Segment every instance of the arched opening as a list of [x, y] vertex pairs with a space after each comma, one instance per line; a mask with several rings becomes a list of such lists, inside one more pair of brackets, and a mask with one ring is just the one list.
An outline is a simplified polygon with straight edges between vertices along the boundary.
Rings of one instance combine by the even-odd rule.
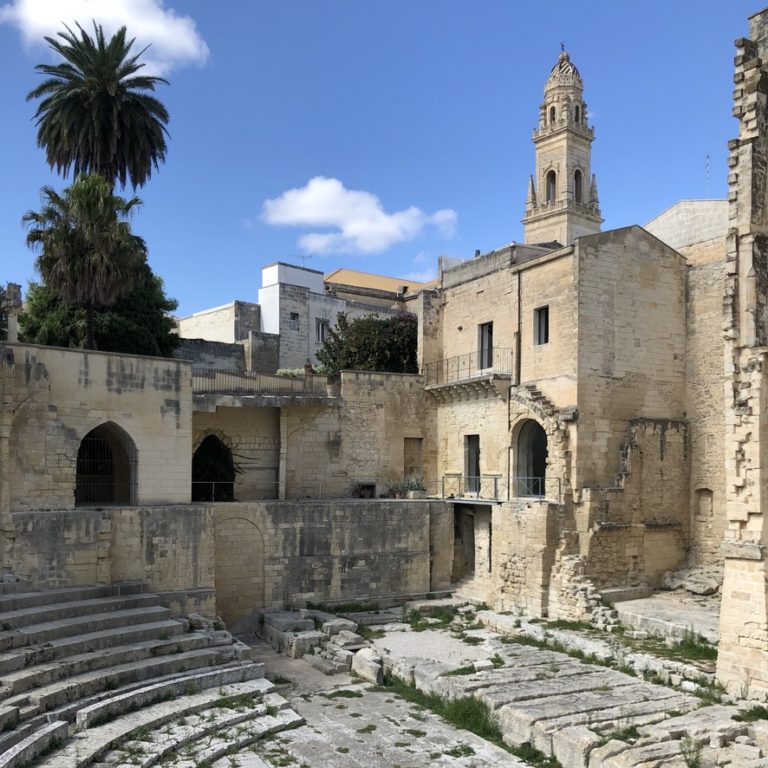
[[583, 180], [582, 173], [578, 168], [574, 173], [574, 199], [576, 203], [581, 203], [583, 198]]
[[556, 120], [556, 109], [553, 105], [549, 111], [549, 122], [550, 124], [554, 124]]
[[131, 437], [114, 423], [105, 423], [91, 430], [82, 440], [78, 450], [76, 467], [75, 504], [79, 506], [114, 504], [134, 504], [136, 449]]
[[580, 106], [576, 104], [574, 111], [574, 117], [575, 123], [579, 124], [581, 119], [581, 113]]
[[554, 203], [556, 195], [556, 173], [554, 170], [550, 170], [546, 176], [546, 200], [548, 204]]
[[541, 497], [545, 496], [545, 481], [548, 451], [546, 433], [540, 424], [532, 420], [526, 420], [518, 432], [516, 458], [516, 495]]
[[192, 462], [192, 501], [234, 501], [234, 488], [235, 470], [231, 449], [215, 435], [208, 435], [201, 443], [194, 454]]

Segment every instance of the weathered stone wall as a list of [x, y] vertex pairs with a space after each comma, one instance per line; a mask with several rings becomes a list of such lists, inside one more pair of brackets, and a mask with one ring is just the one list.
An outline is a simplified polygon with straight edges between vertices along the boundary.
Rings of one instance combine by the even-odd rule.
[[190, 505], [122, 508], [114, 507], [17, 512], [12, 515], [12, 535], [7, 536], [3, 566], [38, 587], [54, 587], [138, 580], [146, 581], [152, 591], [178, 593], [169, 599], [177, 609], [202, 609], [209, 613], [214, 611], [214, 560], [212, 511], [203, 507]]
[[179, 333], [183, 338], [198, 339], [227, 343], [233, 343], [248, 338], [250, 331], [259, 332], [261, 324], [261, 316], [259, 304], [235, 300], [225, 305], [201, 311], [187, 317], [178, 319]]
[[191, 362], [194, 368], [213, 368], [225, 370], [245, 370], [246, 364], [244, 348], [241, 344], [210, 341], [203, 339], [189, 339], [183, 338], [174, 353], [174, 358]]
[[[259, 608], [298, 605], [307, 601], [362, 600], [393, 595], [421, 594], [447, 587], [448, 562], [442, 553], [452, 553], [452, 517], [450, 505], [435, 501], [357, 500], [314, 501], [303, 502], [262, 502], [215, 505], [217, 588], [217, 609], [231, 628], [247, 626]], [[239, 581], [224, 583], [224, 572], [232, 575], [241, 574]], [[431, 551], [436, 555], [432, 579], [430, 573]]]
[[231, 450], [236, 471], [234, 493], [236, 499], [272, 499], [278, 497], [280, 441], [280, 412], [278, 408], [218, 407], [213, 413], [196, 411], [193, 415], [193, 453], [208, 435], [215, 435]]
[[388, 493], [391, 484], [404, 478], [404, 438], [422, 438], [424, 477], [431, 490], [435, 484], [431, 433], [424, 426], [432, 421], [432, 404], [424, 394], [422, 377], [416, 375], [344, 371], [341, 375], [341, 404], [325, 406], [294, 406], [281, 409], [281, 475], [287, 497], [312, 497], [349, 494], [357, 483], [376, 484], [376, 495]]
[[628, 421], [638, 418], [683, 419], [685, 411], [685, 290], [686, 263], [679, 254], [637, 226], [582, 238], [577, 242], [579, 323], [578, 336], [578, 445], [575, 484], [579, 486], [614, 486], [619, 468], [621, 447], [625, 440]]
[[686, 411], [690, 433], [690, 558], [692, 563], [703, 564], [721, 560], [720, 548], [726, 523], [725, 514], [725, 464], [724, 447], [725, 419], [722, 401], [716, 394], [724, 391], [725, 377], [723, 366], [718, 364], [724, 350], [722, 335], [723, 313], [723, 288], [726, 278], [723, 241], [715, 241], [720, 248], [704, 247], [704, 251], [718, 251], [721, 257], [719, 261], [703, 259], [700, 266], [690, 266], [688, 272], [686, 378], [687, 382]]
[[183, 361], [8, 343], [3, 349], [2, 365], [10, 396], [4, 404], [8, 462], [4, 470], [10, 510], [73, 507], [77, 457], [82, 438], [95, 427], [108, 422], [117, 425], [129, 436], [136, 448], [136, 462], [134, 473], [135, 501], [142, 504], [185, 502], [190, 498], [191, 461], [191, 365]]
[[579, 538], [580, 553], [587, 556], [587, 575], [600, 587], [648, 584], [658, 586], [665, 571], [678, 569], [684, 562], [688, 530], [688, 436], [685, 422], [638, 420], [632, 422], [625, 441], [619, 487], [583, 489], [577, 496], [575, 517]]

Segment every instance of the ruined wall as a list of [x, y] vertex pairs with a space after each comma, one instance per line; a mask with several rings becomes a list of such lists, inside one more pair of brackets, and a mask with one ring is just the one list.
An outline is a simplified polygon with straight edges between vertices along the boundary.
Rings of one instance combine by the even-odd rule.
[[356, 483], [375, 484], [377, 495], [388, 493], [391, 484], [404, 478], [404, 438], [422, 438], [424, 475], [428, 485], [434, 485], [434, 452], [426, 424], [430, 421], [431, 405], [424, 394], [422, 377], [416, 375], [344, 371], [341, 375], [341, 404], [328, 406], [294, 406], [281, 409], [281, 472], [288, 497], [348, 495]]
[[8, 536], [3, 566], [40, 588], [140, 580], [148, 582], [151, 591], [178, 593], [167, 598], [177, 610], [202, 610], [213, 613], [214, 557], [211, 510], [197, 506], [176, 506], [119, 508], [113, 507], [17, 512], [12, 515], [12, 536]]
[[241, 344], [209, 341], [201, 338], [191, 339], [182, 338], [180, 343], [174, 353], [174, 358], [191, 362], [194, 368], [213, 368], [225, 370], [245, 370], [246, 364], [244, 349]]
[[191, 462], [191, 368], [189, 363], [165, 359], [8, 343], [4, 349], [5, 375], [13, 379], [8, 430], [8, 466], [6, 470], [10, 510], [53, 508], [73, 507], [77, 454], [82, 438], [95, 427], [106, 422], [113, 422], [128, 434], [136, 447], [135, 498], [137, 503], [147, 504], [189, 501], [190, 496]]
[[236, 472], [234, 490], [235, 498], [242, 500], [249, 499], [269, 499], [278, 497], [280, 441], [280, 412], [278, 408], [218, 407], [213, 413], [196, 411], [193, 415], [193, 454], [208, 435], [215, 435], [231, 450]]
[[362, 600], [392, 595], [424, 594], [433, 589], [447, 588], [447, 563], [437, 559], [434, 578], [430, 577], [431, 550], [452, 553], [452, 517], [449, 505], [442, 502], [381, 500], [377, 501], [315, 500], [308, 502], [268, 502], [214, 505], [217, 569], [242, 574], [243, 583], [217, 589], [218, 610], [231, 627], [244, 626], [259, 608], [299, 605], [307, 601]]
[[578, 376], [579, 444], [575, 482], [576, 486], [614, 485], [619, 468], [621, 446], [625, 440], [628, 421], [636, 418], [681, 419], [685, 412], [685, 262], [677, 253], [637, 226], [581, 238], [577, 243], [579, 320], [578, 341]]
[[[720, 362], [723, 352], [722, 326], [723, 320], [723, 286], [726, 280], [723, 241], [709, 242], [697, 251], [707, 253], [700, 266], [689, 266], [688, 277], [686, 376], [687, 383], [686, 410], [690, 433], [690, 558], [693, 563], [710, 563], [723, 559], [719, 550], [726, 524], [725, 509], [725, 462], [723, 436], [725, 432], [725, 419], [722, 400], [716, 395], [724, 390], [725, 374]], [[720, 260], [714, 260], [715, 251], [720, 253]]]
[[631, 422], [624, 448], [619, 487], [583, 489], [577, 498], [575, 519], [579, 533], [580, 553], [587, 557], [586, 575], [599, 587], [632, 586], [643, 584], [659, 585], [665, 571], [677, 569], [684, 563], [688, 531], [688, 436], [685, 422], [638, 420]]

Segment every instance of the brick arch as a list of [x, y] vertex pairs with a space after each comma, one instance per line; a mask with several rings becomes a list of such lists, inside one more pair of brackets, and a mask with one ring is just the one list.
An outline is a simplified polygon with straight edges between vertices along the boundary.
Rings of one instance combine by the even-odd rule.
[[216, 518], [214, 531], [215, 551], [215, 581], [217, 612], [221, 615], [230, 631], [239, 632], [255, 629], [256, 612], [265, 606], [265, 546], [263, 532], [254, 521], [246, 517], [235, 515], [229, 515]]

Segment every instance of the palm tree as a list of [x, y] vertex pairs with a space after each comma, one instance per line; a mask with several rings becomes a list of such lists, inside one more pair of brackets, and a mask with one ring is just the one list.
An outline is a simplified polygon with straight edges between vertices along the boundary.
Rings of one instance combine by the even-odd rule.
[[111, 305], [131, 289], [138, 269], [146, 261], [146, 246], [142, 238], [132, 234], [129, 224], [124, 220], [141, 201], [135, 197], [129, 200], [114, 195], [111, 183], [99, 175], [82, 176], [60, 195], [51, 187], [45, 186], [42, 191], [43, 206], [39, 212], [29, 211], [22, 219], [28, 229], [27, 244], [40, 252], [35, 264], [46, 285], [65, 302], [86, 309], [86, 349], [95, 349], [94, 309]]
[[126, 27], [121, 27], [107, 43], [102, 27], [94, 22], [94, 38], [78, 24], [79, 35], [68, 27], [57, 35], [62, 40], [46, 37], [49, 46], [65, 60], [60, 63], [37, 65], [35, 70], [50, 77], [28, 94], [27, 100], [41, 98], [36, 113], [38, 146], [45, 149], [47, 162], [66, 177], [71, 167], [76, 178], [82, 173], [98, 174], [114, 183], [118, 180], [124, 188], [129, 177], [134, 188], [142, 186], [165, 158], [168, 114], [162, 103], [150, 94], [159, 83], [167, 84], [165, 78], [135, 74], [145, 65], [138, 61], [145, 49], [134, 55], [129, 54], [136, 39], [126, 40]]

